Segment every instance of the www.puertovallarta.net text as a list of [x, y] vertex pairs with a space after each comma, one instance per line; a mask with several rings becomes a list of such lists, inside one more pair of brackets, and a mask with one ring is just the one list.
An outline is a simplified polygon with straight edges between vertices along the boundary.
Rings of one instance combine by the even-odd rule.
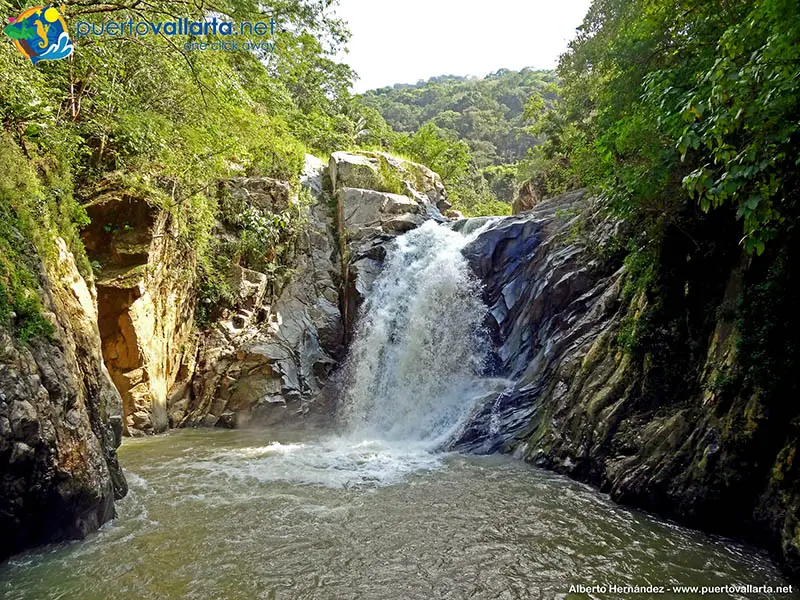
[[733, 594], [762, 595], [788, 595], [794, 592], [792, 585], [777, 586], [767, 585], [740, 585], [734, 584], [710, 586], [667, 585], [663, 586], [655, 585], [618, 585], [614, 584], [588, 585], [577, 584], [569, 586], [569, 593], [590, 594], [652, 595], [667, 594], [691, 594], [705, 596], [729, 596]]

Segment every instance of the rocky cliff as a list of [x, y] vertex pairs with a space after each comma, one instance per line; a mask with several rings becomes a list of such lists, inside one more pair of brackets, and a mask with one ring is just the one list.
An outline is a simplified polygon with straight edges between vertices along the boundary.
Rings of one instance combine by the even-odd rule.
[[482, 230], [463, 252], [482, 286], [494, 351], [489, 371], [510, 385], [481, 402], [452, 446], [469, 452], [509, 452], [530, 462], [597, 485], [619, 501], [659, 511], [698, 527], [746, 537], [779, 552], [796, 575], [800, 569], [796, 456], [798, 436], [796, 357], [796, 239], [779, 240], [765, 256], [753, 260], [737, 251], [735, 219], [723, 213], [693, 217], [668, 229], [656, 258], [650, 262], [648, 286], [639, 285], [636, 263], [618, 245], [627, 233], [581, 190], [542, 201], [512, 217], [450, 221], [441, 215], [449, 206], [439, 176], [424, 167], [381, 153], [334, 153], [328, 166], [309, 156], [298, 187], [265, 177], [238, 178], [220, 183], [220, 196], [233, 204], [220, 217], [213, 235], [240, 247], [240, 211], [267, 222], [283, 212], [298, 215], [298, 235], [277, 242], [287, 247], [281, 275], [259, 269], [234, 253], [226, 275], [233, 297], [202, 329], [194, 325], [197, 291], [193, 250], [172, 234], [169, 216], [144, 202], [106, 192], [87, 206], [93, 222], [82, 237], [98, 271], [97, 292], [81, 278], [64, 243], [54, 267], [37, 262], [40, 293], [54, 330], [52, 338], [25, 343], [0, 330], [0, 517], [5, 535], [0, 551], [3, 556], [34, 543], [83, 535], [113, 516], [113, 498], [125, 494], [125, 483], [115, 458], [120, 435], [159, 432], [166, 427], [296, 423], [330, 420], [339, 385], [333, 374], [344, 361], [359, 309], [396, 237], [432, 219], [462, 232]]
[[45, 268], [31, 245], [28, 256], [31, 266], [39, 275], [38, 292], [52, 327], [52, 336], [23, 343], [8, 330], [0, 328], [0, 532], [0, 559], [38, 543], [84, 536], [114, 516], [114, 499], [125, 495], [127, 486], [115, 454], [122, 435], [122, 401], [103, 363], [94, 292], [79, 273], [65, 244], [60, 239], [55, 241], [59, 253]]
[[617, 225], [603, 218], [596, 203], [579, 191], [545, 201], [531, 211], [497, 221], [464, 251], [484, 287], [496, 349], [496, 372], [515, 381], [509, 390], [482, 403], [455, 446], [472, 452], [507, 451], [530, 462], [597, 485], [616, 500], [654, 510], [700, 528], [748, 538], [776, 551], [796, 577], [800, 568], [798, 512], [800, 500], [795, 463], [798, 439], [797, 379], [793, 372], [797, 320], [789, 306], [797, 301], [789, 257], [797, 254], [787, 240], [772, 255], [750, 260], [739, 253], [735, 238], [736, 224], [731, 215], [693, 216], [691, 230], [684, 224], [668, 229], [648, 288], [638, 288], [630, 259], [624, 267], [614, 242]]
[[[398, 235], [432, 218], [446, 221], [438, 209], [449, 207], [440, 177], [422, 165], [377, 152], [353, 153], [335, 152], [328, 166], [308, 155], [300, 181], [304, 194], [291, 193], [288, 183], [246, 178], [229, 182], [231, 194], [266, 215], [284, 212], [291, 206], [300, 212], [302, 225], [288, 262], [290, 274], [280, 288], [267, 290], [269, 275], [233, 263], [230, 276], [238, 300], [200, 336], [198, 354], [183, 361], [185, 377], [179, 377], [169, 398], [169, 418], [174, 426], [217, 426], [228, 427], [285, 422], [299, 423], [328, 418], [337, 387], [328, 379], [345, 357], [348, 337], [354, 326], [360, 300], [381, 268], [386, 245]], [[216, 235], [236, 235], [229, 224], [221, 223]]]
[[337, 152], [332, 154], [328, 170], [336, 208], [336, 231], [341, 261], [341, 304], [346, 336], [355, 328], [359, 308], [364, 297], [381, 269], [387, 246], [397, 236], [417, 227], [429, 219], [447, 222], [441, 211], [450, 208], [445, 189], [438, 174], [422, 165], [379, 152], [351, 153]]
[[175, 234], [169, 214], [141, 198], [120, 193], [112, 188], [104, 191], [87, 204], [86, 209], [91, 221], [82, 236], [87, 253], [95, 265], [99, 315], [98, 321], [105, 363], [122, 398], [124, 411], [123, 430], [126, 435], [157, 433], [168, 429], [167, 398], [176, 381], [184, 355], [193, 351], [192, 337], [195, 302], [195, 258], [193, 250]]
[[308, 156], [298, 189], [286, 182], [260, 177], [237, 178], [220, 183], [221, 213], [213, 235], [237, 248], [242, 244], [241, 214], [268, 222], [290, 211], [298, 216], [297, 238], [275, 240], [291, 248], [282, 264], [283, 275], [255, 270], [238, 254], [234, 254], [226, 276], [233, 296], [229, 306], [216, 312], [207, 327], [197, 328], [194, 317], [197, 306], [196, 251], [175, 230], [171, 215], [152, 202], [108, 186], [95, 192], [85, 206], [91, 222], [81, 235], [96, 276], [96, 284], [85, 282], [64, 242], [58, 241], [59, 257], [42, 263], [31, 244], [27, 252], [52, 334], [23, 341], [10, 330], [0, 329], [0, 484], [0, 558], [41, 542], [83, 536], [114, 516], [114, 500], [128, 491], [115, 454], [122, 435], [157, 433], [170, 426], [238, 426], [286, 421], [301, 422], [328, 414], [335, 389], [328, 379], [345, 356], [348, 330], [352, 328], [360, 299], [380, 268], [386, 243], [430, 218], [446, 221], [438, 210], [449, 208], [440, 177], [425, 167], [381, 153], [360, 153], [334, 153], [330, 166]]
[[308, 192], [305, 203], [283, 183], [246, 178], [232, 183], [232, 193], [267, 214], [285, 212], [291, 203], [300, 211], [303, 225], [291, 257], [291, 275], [280, 290], [270, 288], [267, 274], [233, 264], [230, 274], [237, 297], [235, 305], [202, 334], [197, 361], [185, 385], [176, 390], [170, 403], [170, 417], [175, 426], [214, 426], [235, 427], [247, 424], [269, 424], [288, 419], [298, 420], [305, 417], [324, 380], [343, 352], [343, 336], [336, 279], [339, 270], [331, 211], [322, 184], [323, 164], [309, 155], [300, 183]]

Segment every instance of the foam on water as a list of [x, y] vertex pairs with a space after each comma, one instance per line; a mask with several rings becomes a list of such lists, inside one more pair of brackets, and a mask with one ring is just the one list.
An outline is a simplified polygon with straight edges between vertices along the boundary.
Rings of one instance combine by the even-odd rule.
[[[118, 518], [84, 540], [38, 548], [0, 564], [0, 598], [14, 600], [61, 598], [124, 600], [143, 598], [167, 600], [221, 598], [228, 600], [327, 598], [362, 600], [453, 598], [562, 598], [571, 584], [611, 581], [623, 586], [657, 582], [703, 585], [782, 585], [780, 573], [765, 557], [746, 548], [620, 507], [590, 488], [502, 456], [482, 457], [432, 454], [422, 447], [414, 453], [412, 444], [316, 439], [311, 431], [208, 430], [180, 429], [165, 435], [125, 440], [120, 453], [132, 491], [117, 504]], [[765, 594], [764, 598], [784, 599], [792, 596]], [[413, 469], [434, 469], [407, 476]], [[405, 483], [384, 486], [404, 477]]]
[[173, 466], [185, 472], [191, 472], [193, 477], [205, 477], [216, 486], [219, 477], [229, 478], [236, 485], [249, 481], [261, 483], [278, 481], [295, 484], [321, 485], [333, 488], [345, 488], [394, 484], [411, 472], [438, 468], [442, 459], [441, 455], [432, 454], [427, 447], [411, 444], [401, 444], [372, 440], [357, 441], [353, 439], [342, 437], [310, 442], [284, 444], [273, 442], [266, 445], [219, 451], [198, 459], [181, 459]]

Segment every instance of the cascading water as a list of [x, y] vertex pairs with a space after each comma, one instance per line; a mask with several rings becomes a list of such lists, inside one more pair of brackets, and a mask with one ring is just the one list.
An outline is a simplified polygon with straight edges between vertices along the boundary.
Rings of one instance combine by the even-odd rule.
[[481, 385], [480, 374], [484, 366], [488, 345], [481, 326], [486, 312], [478, 286], [460, 250], [477, 234], [466, 236], [429, 221], [419, 228], [400, 237], [365, 302], [348, 364], [348, 375], [343, 410], [346, 427], [353, 436], [400, 442], [421, 442], [434, 446], [446, 441], [468, 412]]
[[283, 482], [317, 485], [332, 488], [376, 487], [399, 482], [412, 473], [437, 469], [447, 456], [439, 451], [457, 434], [477, 399], [498, 386], [497, 380], [480, 377], [488, 351], [488, 341], [481, 327], [487, 310], [481, 300], [481, 291], [461, 251], [483, 228], [465, 235], [430, 221], [398, 238], [388, 252], [385, 265], [365, 300], [346, 370], [346, 383], [340, 406], [342, 425], [337, 436], [306, 431], [302, 441], [265, 443], [236, 449], [227, 448], [181, 463], [181, 467], [200, 477], [224, 477], [234, 481]]
[[338, 435], [317, 437], [313, 431], [305, 432], [303, 441], [284, 443], [273, 442], [239, 449], [227, 448], [201, 458], [194, 456], [181, 467], [212, 480], [221, 476], [235, 481], [284, 482], [317, 485], [332, 488], [376, 487], [399, 482], [412, 473], [437, 469], [447, 456], [438, 452], [458, 431], [476, 401], [498, 382], [480, 376], [489, 347], [481, 325], [487, 310], [481, 300], [481, 291], [460, 251], [481, 232], [480, 228], [467, 236], [430, 221], [398, 238], [365, 301], [347, 367], [347, 380], [341, 403], [342, 426]]

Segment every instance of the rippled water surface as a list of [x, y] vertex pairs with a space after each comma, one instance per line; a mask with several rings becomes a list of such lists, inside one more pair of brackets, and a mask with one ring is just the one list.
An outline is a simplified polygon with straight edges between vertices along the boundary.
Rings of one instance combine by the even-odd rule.
[[153, 438], [126, 440], [120, 452], [132, 491], [118, 506], [119, 518], [85, 540], [20, 555], [0, 568], [0, 597], [11, 599], [269, 599], [586, 598], [568, 594], [570, 584], [615, 584], [778, 585], [785, 583], [772, 563], [754, 551], [621, 508], [589, 488], [507, 458], [430, 454], [422, 447], [340, 439], [289, 432], [184, 430]]

